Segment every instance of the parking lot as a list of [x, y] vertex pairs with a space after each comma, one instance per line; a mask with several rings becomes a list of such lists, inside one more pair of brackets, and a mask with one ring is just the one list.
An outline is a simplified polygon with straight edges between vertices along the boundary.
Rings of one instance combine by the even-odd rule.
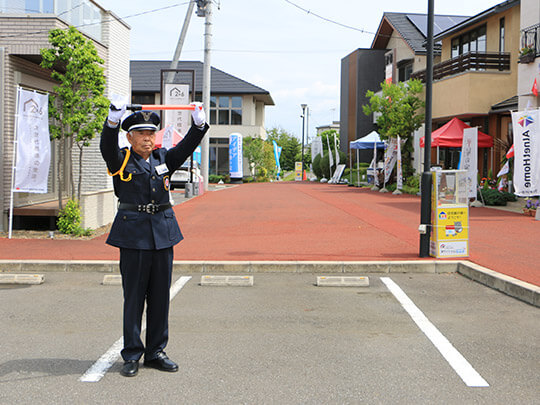
[[[199, 285], [201, 274], [193, 274], [178, 291], [171, 305], [168, 355], [180, 364], [180, 372], [168, 374], [142, 367], [137, 377], [128, 379], [120, 375], [120, 358], [95, 382], [82, 382], [81, 377], [121, 338], [122, 300], [121, 286], [102, 286], [103, 273], [46, 273], [43, 285], [0, 288], [1, 349], [0, 356], [0, 403], [190, 403], [203, 404], [232, 403], [497, 403], [514, 404], [537, 403], [540, 382], [540, 313], [538, 309], [454, 274], [415, 274], [369, 275], [370, 287], [316, 287], [316, 274], [254, 274], [254, 287], [208, 287]], [[421, 328], [388, 287], [389, 280], [395, 284], [488, 386], [471, 387]], [[174, 281], [187, 276], [174, 274]]]

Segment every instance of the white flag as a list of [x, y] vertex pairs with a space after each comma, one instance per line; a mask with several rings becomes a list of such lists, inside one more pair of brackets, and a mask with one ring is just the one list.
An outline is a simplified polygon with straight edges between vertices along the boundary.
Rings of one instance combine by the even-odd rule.
[[172, 148], [173, 146], [173, 133], [174, 129], [173, 125], [168, 125], [165, 129], [162, 140], [162, 147], [168, 150]]
[[397, 143], [396, 138], [391, 138], [385, 151], [384, 171], [385, 177], [384, 181], [386, 184], [389, 180], [397, 159]]
[[502, 176], [508, 173], [509, 171], [509, 161], [507, 160], [504, 165], [500, 170], [497, 175], [497, 178]]
[[458, 169], [467, 171], [466, 176], [467, 180], [468, 194], [469, 198], [477, 198], [477, 173], [478, 139], [478, 127], [472, 128], [464, 128], [463, 133], [461, 157]]
[[515, 153], [514, 168], [514, 174], [513, 178], [514, 182], [515, 194], [524, 197], [535, 196], [540, 195], [540, 140], [538, 139], [540, 135], [540, 125], [539, 127], [540, 115], [538, 108], [537, 110], [532, 110], [512, 113], [512, 117], [514, 137], [514, 149]]
[[337, 133], [334, 137], [335, 155], [336, 163], [336, 167], [340, 163], [339, 148], [338, 150], [337, 139]]
[[401, 153], [401, 141], [399, 136], [397, 136], [397, 189], [400, 190], [403, 188], [402, 164]]
[[48, 95], [43, 95], [36, 92], [18, 88], [17, 123], [17, 147], [14, 188], [14, 192], [47, 193], [47, 181], [51, 155], [48, 118]]
[[329, 159], [330, 173], [332, 173], [332, 167], [334, 164], [333, 157], [333, 153], [330, 147], [329, 138], [327, 134], [327, 143], [328, 147]]

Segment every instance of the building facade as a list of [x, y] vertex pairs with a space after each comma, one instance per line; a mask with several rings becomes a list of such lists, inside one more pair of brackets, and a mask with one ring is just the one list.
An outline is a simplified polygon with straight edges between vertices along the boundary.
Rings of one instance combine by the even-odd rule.
[[[245, 137], [257, 137], [267, 139], [266, 130], [264, 126], [266, 106], [275, 105], [269, 92], [259, 87], [213, 67], [211, 71], [211, 90], [209, 120], [211, 127], [208, 133], [209, 139], [209, 174], [225, 175], [229, 173], [229, 134], [238, 133]], [[170, 61], [131, 61], [132, 102], [139, 104], [160, 104], [163, 84], [168, 80]], [[180, 61], [177, 66], [178, 72], [174, 72], [171, 82], [181, 84], [187, 84], [196, 91], [190, 96], [190, 100], [201, 101], [202, 97], [203, 63], [196, 61]], [[244, 161], [244, 175], [250, 175], [248, 164]]]
[[[50, 94], [55, 84], [50, 77], [50, 72], [39, 66], [41, 61], [40, 50], [49, 47], [48, 34], [51, 29], [66, 28], [71, 25], [79, 29], [85, 37], [93, 42], [99, 55], [105, 62], [105, 72], [107, 84], [107, 95], [110, 91], [129, 96], [129, 27], [110, 11], [104, 9], [93, 0], [69, 0], [65, 1], [47, 0], [36, 2], [24, 2], [12, 0], [5, 0], [0, 3], [0, 114], [1, 121], [0, 128], [0, 172], [2, 179], [0, 183], [1, 226], [6, 229], [11, 190], [12, 166], [14, 147], [14, 130], [16, 106], [16, 93], [18, 87]], [[84, 153], [82, 194], [83, 226], [94, 228], [111, 222], [115, 211], [111, 180], [107, 176], [105, 166], [98, 149], [99, 133]], [[52, 151], [48, 190], [47, 194], [14, 193], [14, 207], [21, 207], [44, 202], [53, 201], [58, 198], [57, 165], [59, 142], [53, 141], [51, 147]], [[78, 154], [74, 153], [67, 165], [72, 165], [74, 178], [78, 178]], [[72, 180], [64, 176], [64, 185]], [[65, 166], [64, 174], [69, 172]]]

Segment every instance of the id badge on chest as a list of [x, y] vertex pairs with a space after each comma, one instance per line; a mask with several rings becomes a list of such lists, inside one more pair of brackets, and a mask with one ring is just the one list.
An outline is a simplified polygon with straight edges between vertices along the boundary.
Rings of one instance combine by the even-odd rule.
[[162, 175], [168, 172], [169, 170], [166, 164], [164, 163], [155, 167], [156, 172], [158, 175]]

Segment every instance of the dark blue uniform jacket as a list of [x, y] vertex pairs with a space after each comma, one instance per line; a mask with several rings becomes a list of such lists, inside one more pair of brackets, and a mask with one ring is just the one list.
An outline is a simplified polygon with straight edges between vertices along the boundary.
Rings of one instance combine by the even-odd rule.
[[[114, 191], [120, 203], [139, 204], [169, 204], [169, 187], [170, 175], [183, 164], [193, 152], [209, 128], [206, 123], [203, 129], [192, 126], [182, 141], [176, 146], [168, 150], [161, 148], [154, 150], [151, 155], [149, 164], [140, 156], [132, 151], [123, 174], [125, 180], [131, 175], [131, 181], [122, 181], [119, 175], [115, 175], [113, 179]], [[156, 214], [119, 209], [115, 218], [108, 238], [106, 242], [115, 247], [147, 250], [168, 248], [180, 242], [183, 238], [172, 208], [154, 213]], [[110, 128], [105, 124], [101, 136], [100, 147], [102, 155], [110, 172], [115, 173], [119, 171], [126, 155], [127, 148], [120, 149], [118, 145], [119, 126], [115, 128]], [[158, 174], [156, 167], [165, 163], [168, 170], [164, 173]]]

